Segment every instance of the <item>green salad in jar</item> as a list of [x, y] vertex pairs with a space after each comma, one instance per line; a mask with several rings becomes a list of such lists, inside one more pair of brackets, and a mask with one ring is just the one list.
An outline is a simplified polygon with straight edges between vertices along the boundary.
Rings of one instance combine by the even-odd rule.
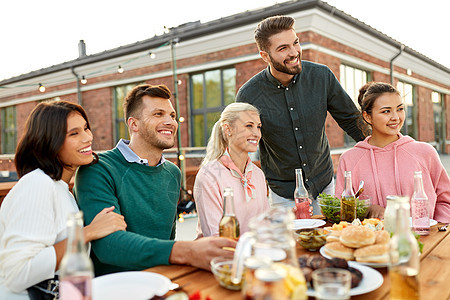
[[[326, 194], [327, 193], [323, 193], [318, 196], [319, 205], [321, 209], [322, 213], [330, 222], [337, 223], [341, 222], [340, 213], [340, 199], [334, 196]], [[357, 199], [357, 218], [361, 220], [361, 221], [367, 216], [370, 205], [366, 201]]]

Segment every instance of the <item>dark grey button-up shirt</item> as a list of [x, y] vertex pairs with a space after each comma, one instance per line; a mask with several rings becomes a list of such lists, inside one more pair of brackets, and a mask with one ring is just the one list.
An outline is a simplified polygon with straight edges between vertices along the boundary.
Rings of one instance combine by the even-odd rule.
[[294, 77], [290, 84], [285, 87], [275, 78], [271, 75], [269, 67], [254, 76], [240, 88], [237, 94], [236, 101], [249, 103], [260, 109], [262, 126], [262, 138], [260, 142], [261, 165], [271, 189], [277, 194], [283, 197], [292, 199], [295, 186], [295, 168], [303, 168], [305, 185], [314, 198], [331, 182], [333, 175], [333, 166], [330, 154], [330, 147], [325, 132], [325, 123], [328, 111], [341, 127], [356, 141], [361, 141], [364, 137], [357, 124], [359, 112], [351, 99], [341, 86], [337, 79], [327, 66], [306, 61], [302, 61], [302, 72]]

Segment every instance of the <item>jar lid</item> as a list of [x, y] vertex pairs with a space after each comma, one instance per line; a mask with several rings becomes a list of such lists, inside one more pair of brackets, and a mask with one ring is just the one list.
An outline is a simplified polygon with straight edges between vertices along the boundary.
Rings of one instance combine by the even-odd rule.
[[265, 256], [251, 256], [246, 258], [244, 264], [247, 268], [255, 270], [262, 267], [270, 266], [271, 262], [272, 262], [270, 258]]
[[266, 282], [275, 282], [283, 280], [286, 276], [286, 271], [280, 268], [276, 268], [272, 266], [268, 266], [270, 267], [264, 267], [260, 268], [255, 271], [255, 277], [259, 280]]

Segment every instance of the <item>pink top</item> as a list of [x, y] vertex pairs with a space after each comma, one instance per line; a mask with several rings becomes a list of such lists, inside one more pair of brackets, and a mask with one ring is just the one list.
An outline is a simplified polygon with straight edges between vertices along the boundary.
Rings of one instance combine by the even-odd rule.
[[340, 197], [344, 188], [344, 171], [352, 171], [352, 187], [356, 193], [360, 180], [364, 180], [364, 193], [371, 197], [372, 203], [386, 208], [386, 195], [402, 195], [411, 197], [414, 191], [414, 171], [422, 171], [424, 190], [430, 202], [431, 217], [440, 222], [448, 223], [450, 219], [450, 179], [440, 160], [436, 150], [429, 144], [416, 141], [410, 137], [399, 134], [399, 139], [383, 148], [373, 146], [368, 143], [370, 136], [363, 141], [357, 143], [355, 147], [343, 153], [340, 159], [337, 174], [335, 195]]
[[226, 187], [232, 187], [234, 194], [235, 213], [240, 225], [240, 233], [241, 235], [249, 230], [248, 225], [249, 219], [266, 211], [269, 207], [267, 196], [267, 189], [265, 177], [261, 169], [252, 163], [253, 169], [251, 179], [252, 183], [256, 188], [254, 198], [247, 202], [243, 185], [240, 179], [232, 175], [230, 171], [219, 160], [215, 160], [208, 163], [200, 169], [196, 177], [194, 187], [194, 198], [199, 219], [199, 225], [197, 229], [197, 233], [203, 233], [204, 236], [219, 236], [219, 223], [222, 217], [223, 211], [223, 192]]

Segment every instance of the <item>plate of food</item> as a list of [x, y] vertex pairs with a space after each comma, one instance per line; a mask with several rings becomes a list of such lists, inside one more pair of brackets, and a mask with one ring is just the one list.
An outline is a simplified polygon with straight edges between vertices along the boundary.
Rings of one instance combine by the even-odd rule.
[[340, 231], [332, 231], [327, 237], [327, 243], [319, 249], [320, 254], [327, 258], [337, 257], [338, 258], [342, 258], [348, 261], [356, 261], [361, 264], [376, 268], [379, 268], [388, 266], [389, 260], [389, 249], [390, 233], [384, 230], [374, 230], [368, 227], [362, 226], [349, 226]]
[[352, 275], [352, 287], [350, 291], [350, 295], [353, 296], [364, 294], [372, 291], [378, 288], [382, 285], [384, 280], [382, 274], [378, 271], [367, 266], [365, 266], [355, 262], [348, 262], [343, 259], [338, 258], [328, 259], [319, 255], [304, 255], [299, 258], [299, 263], [302, 270], [305, 275], [305, 279], [308, 283], [307, 295], [312, 297], [316, 296], [314, 290], [311, 284], [311, 274], [314, 270], [325, 267], [335, 267], [349, 270]]
[[319, 219], [297, 219], [293, 221], [293, 229], [296, 230], [303, 229], [314, 228], [322, 226], [326, 224], [327, 223], [323, 220]]
[[[374, 268], [382, 268], [387, 267], [389, 266], [389, 262], [381, 262], [377, 263], [373, 262], [361, 262], [360, 260], [359, 264]], [[334, 257], [330, 255], [325, 252], [325, 246], [324, 246], [319, 249], [320, 254], [326, 258], [330, 259]], [[351, 261], [350, 259], [349, 263], [356, 263], [355, 261]], [[387, 253], [386, 251], [386, 255], [388, 255]]]
[[121, 299], [134, 300], [149, 299], [155, 296], [162, 296], [168, 292], [172, 283], [169, 278], [159, 274], [150, 272], [131, 271], [129, 272], [122, 272], [100, 276], [93, 279], [92, 282], [92, 289], [93, 299], [104, 300], [117, 300]]

